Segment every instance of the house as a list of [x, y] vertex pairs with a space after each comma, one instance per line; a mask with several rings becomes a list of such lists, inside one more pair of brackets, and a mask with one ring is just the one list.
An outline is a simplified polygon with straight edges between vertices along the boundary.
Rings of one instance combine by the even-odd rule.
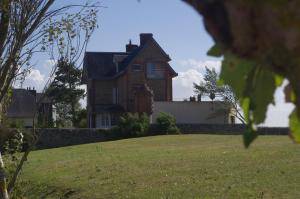
[[154, 103], [154, 108], [153, 112], [152, 117], [154, 124], [161, 111], [170, 114], [175, 117], [177, 124], [234, 124], [235, 122], [234, 110], [232, 110], [230, 104], [223, 101], [203, 101], [183, 101], [163, 102], [159, 101]]
[[33, 127], [33, 123], [34, 119], [38, 119], [36, 124], [47, 126], [52, 123], [52, 103], [50, 99], [44, 96], [40, 93], [37, 93], [35, 89], [31, 89], [29, 88], [25, 89], [19, 88], [21, 89], [12, 89], [12, 95], [10, 104], [7, 110], [7, 117], [10, 123], [21, 123], [25, 127]]
[[88, 123], [90, 128], [108, 128], [116, 124], [120, 115], [126, 112], [145, 112], [150, 115], [153, 111], [153, 101], [172, 101], [172, 78], [176, 77], [177, 73], [172, 68], [169, 63], [171, 59], [167, 53], [163, 50], [150, 33], [140, 34], [140, 45], [130, 43], [126, 45], [126, 52], [86, 52], [84, 58], [82, 82], [87, 85], [87, 101]]

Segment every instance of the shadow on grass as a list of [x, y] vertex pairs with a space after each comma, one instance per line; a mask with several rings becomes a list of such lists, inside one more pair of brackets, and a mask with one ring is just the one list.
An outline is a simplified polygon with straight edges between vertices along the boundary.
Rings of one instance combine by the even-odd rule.
[[63, 199], [67, 199], [79, 193], [79, 191], [75, 191], [74, 189], [60, 187], [50, 186], [43, 184], [37, 183], [33, 183], [29, 181], [22, 181], [20, 182], [19, 182], [13, 194], [13, 195], [12, 199]]

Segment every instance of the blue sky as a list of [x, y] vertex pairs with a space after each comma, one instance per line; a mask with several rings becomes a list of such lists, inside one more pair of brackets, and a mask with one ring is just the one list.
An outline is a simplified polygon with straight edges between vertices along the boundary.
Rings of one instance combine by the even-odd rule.
[[[205, 66], [211, 67], [215, 67], [218, 72], [220, 69], [221, 59], [206, 56], [207, 51], [213, 44], [212, 38], [205, 32], [201, 16], [188, 5], [179, 0], [101, 0], [101, 5], [106, 8], [100, 8], [98, 20], [99, 28], [94, 32], [87, 49], [89, 51], [125, 51], [125, 46], [131, 38], [133, 43], [139, 43], [139, 33], [153, 33], [155, 39], [170, 56], [172, 58], [171, 65], [180, 75], [173, 81], [174, 99], [180, 99], [187, 98], [193, 94], [193, 90], [192, 86], [193, 82], [198, 82], [202, 80]], [[287, 126], [288, 115], [293, 106], [284, 104], [282, 89], [278, 89], [275, 96], [277, 104], [276, 108], [270, 105], [267, 119], [264, 125], [273, 126]], [[34, 57], [37, 64], [25, 82], [24, 86], [34, 86], [38, 89], [42, 88], [43, 84], [47, 78], [52, 62], [45, 56]], [[66, 1], [58, 0], [57, 7], [61, 6]]]

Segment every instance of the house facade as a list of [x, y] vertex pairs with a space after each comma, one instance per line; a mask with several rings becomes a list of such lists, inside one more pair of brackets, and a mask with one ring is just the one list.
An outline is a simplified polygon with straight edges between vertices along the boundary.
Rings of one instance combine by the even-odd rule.
[[147, 112], [150, 116], [153, 112], [153, 101], [172, 101], [172, 80], [177, 74], [169, 64], [171, 60], [169, 56], [154, 39], [152, 34], [148, 33], [144, 33], [140, 35], [140, 45], [130, 43], [126, 45], [126, 52], [86, 52], [84, 59], [82, 82], [87, 85], [87, 101], [88, 123], [90, 128], [109, 128], [117, 123], [119, 116], [125, 112]]

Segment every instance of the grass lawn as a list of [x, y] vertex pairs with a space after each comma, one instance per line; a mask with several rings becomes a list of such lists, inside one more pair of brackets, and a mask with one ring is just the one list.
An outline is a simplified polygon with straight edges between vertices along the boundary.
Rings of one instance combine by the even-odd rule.
[[34, 199], [57, 199], [61, 198], [80, 199], [113, 199], [117, 198], [156, 199], [194, 199], [203, 198], [207, 199], [214, 198], [229, 199], [238, 198], [300, 198], [300, 146], [295, 144], [286, 136], [260, 136], [248, 150], [244, 149], [241, 136], [199, 135], [175, 135], [171, 136], [158, 136], [91, 144], [38, 151], [32, 152], [22, 174], [20, 184], [27, 198]]

